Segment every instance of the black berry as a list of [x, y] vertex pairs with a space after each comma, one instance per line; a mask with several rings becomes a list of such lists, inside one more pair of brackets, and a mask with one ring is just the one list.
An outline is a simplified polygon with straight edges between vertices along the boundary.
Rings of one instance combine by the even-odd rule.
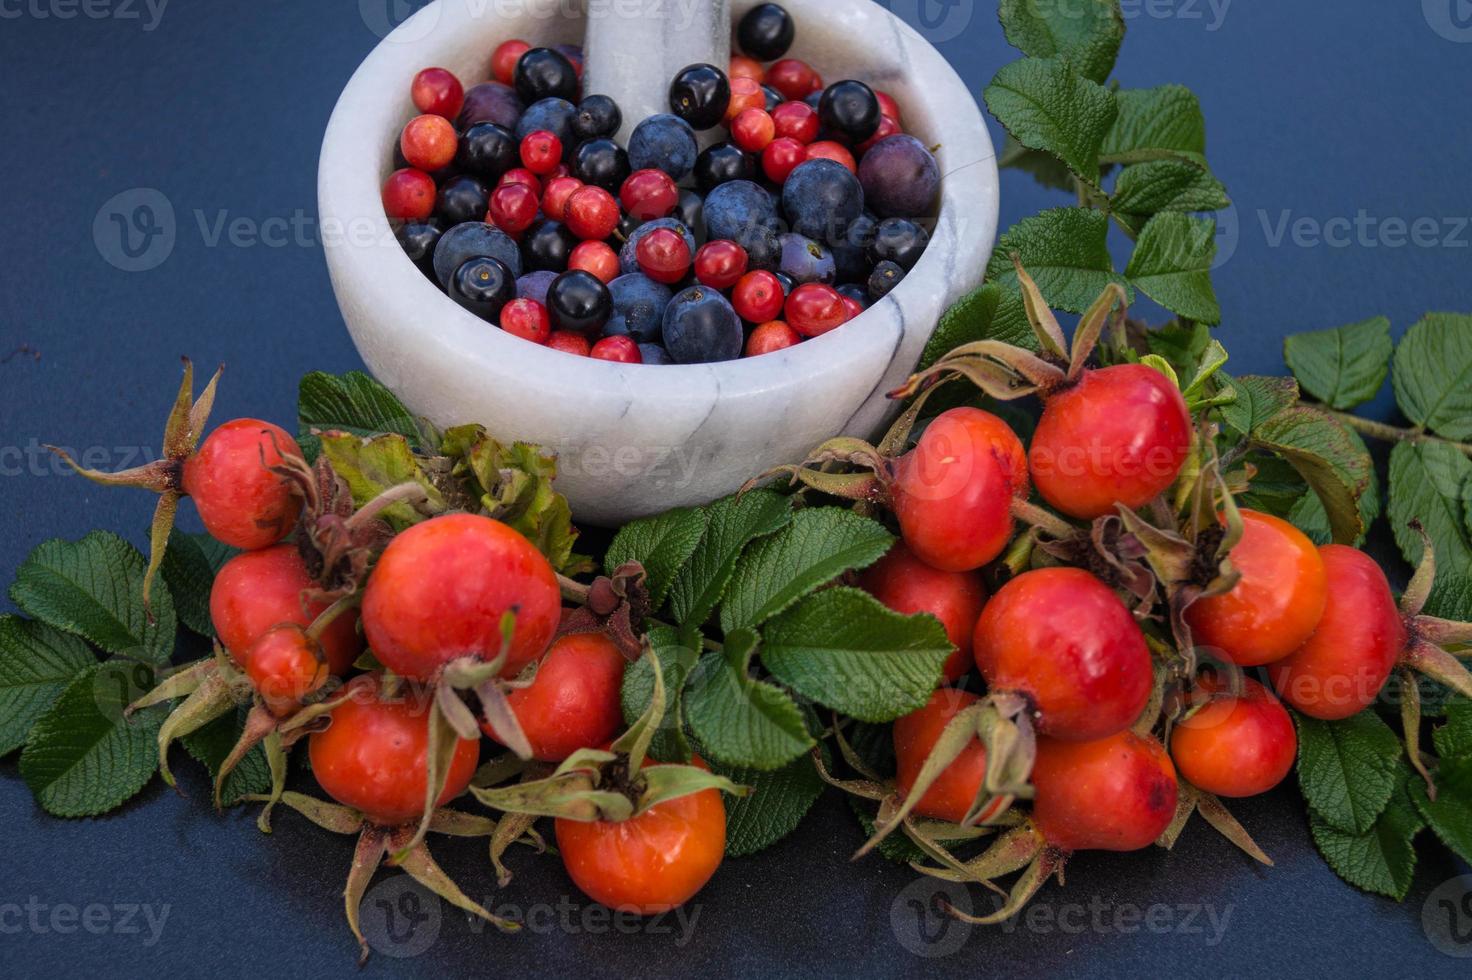
[[686, 67], [677, 74], [671, 85], [669, 99], [672, 112], [696, 130], [709, 129], [721, 122], [730, 103], [731, 91], [729, 80], [722, 70], [712, 65], [702, 63]]
[[795, 37], [795, 24], [790, 14], [777, 3], [762, 3], [750, 10], [738, 23], [737, 38], [740, 49], [750, 56], [764, 62], [774, 61], [783, 57], [789, 49]]
[[579, 84], [576, 72], [571, 62], [562, 54], [549, 48], [533, 48], [525, 53], [518, 61], [514, 73], [514, 82], [519, 98], [528, 105], [546, 98], [556, 97], [572, 102], [577, 101]]
[[609, 96], [598, 94], [586, 96], [578, 106], [573, 121], [573, 130], [582, 141], [601, 137], [612, 137], [620, 128], [622, 121], [621, 111], [616, 102]]
[[533, 224], [525, 233], [521, 242], [521, 250], [527, 269], [560, 272], [566, 271], [572, 250], [580, 243], [578, 237], [562, 223], [549, 219], [542, 219]]
[[612, 298], [605, 284], [591, 273], [581, 270], [574, 270], [560, 274], [548, 288], [547, 305], [553, 329], [587, 332], [601, 329], [612, 313]]
[[842, 80], [831, 85], [822, 93], [818, 107], [820, 122], [824, 129], [854, 143], [860, 143], [870, 138], [878, 129], [881, 119], [881, 109], [876, 95], [868, 85], [856, 80]]
[[628, 153], [610, 138], [601, 137], [588, 140], [579, 145], [574, 155], [571, 169], [574, 176], [585, 183], [601, 187], [616, 195], [631, 171]]
[[694, 169], [694, 175], [698, 188], [704, 193], [723, 183], [736, 180], [753, 180], [755, 173], [755, 158], [732, 143], [724, 142], [711, 145], [698, 156]]

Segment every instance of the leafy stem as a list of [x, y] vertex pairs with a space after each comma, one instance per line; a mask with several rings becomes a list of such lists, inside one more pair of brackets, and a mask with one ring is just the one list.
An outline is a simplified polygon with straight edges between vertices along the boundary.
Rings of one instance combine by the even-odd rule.
[[1347, 412], [1328, 410], [1330, 414], [1350, 428], [1363, 435], [1377, 440], [1407, 442], [1415, 444], [1430, 443], [1443, 443], [1472, 458], [1472, 443], [1457, 442], [1426, 432], [1422, 427], [1400, 427], [1363, 418]]

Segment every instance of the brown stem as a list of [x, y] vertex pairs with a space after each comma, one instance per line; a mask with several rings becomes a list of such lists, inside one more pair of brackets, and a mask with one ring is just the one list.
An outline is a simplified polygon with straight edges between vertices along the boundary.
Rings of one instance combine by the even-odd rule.
[[338, 599], [317, 616], [305, 632], [308, 638], [314, 641], [319, 641], [322, 635], [330, 625], [344, 613], [357, 608], [362, 604], [363, 592], [355, 592]]
[[1072, 525], [1043, 508], [1021, 499], [1014, 498], [1011, 504], [1011, 513], [1013, 517], [1022, 522], [1037, 528], [1056, 539], [1068, 538], [1078, 530]]
[[1443, 443], [1472, 458], [1472, 443], [1457, 442], [1431, 434], [1419, 428], [1403, 428], [1363, 418], [1347, 412], [1329, 410], [1329, 414], [1347, 426], [1363, 435], [1382, 441], [1407, 442], [1414, 444], [1429, 443]]

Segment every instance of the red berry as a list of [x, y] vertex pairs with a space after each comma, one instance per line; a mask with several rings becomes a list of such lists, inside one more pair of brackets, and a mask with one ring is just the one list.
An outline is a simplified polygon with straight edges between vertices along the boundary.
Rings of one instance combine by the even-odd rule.
[[1173, 765], [1158, 740], [1126, 730], [1103, 740], [1068, 742], [1039, 737], [1032, 779], [1034, 785], [1033, 820], [1049, 845], [1067, 852], [1082, 850], [1132, 851], [1148, 847], [1160, 837], [1175, 815], [1179, 787]]
[[306, 696], [323, 688], [329, 675], [325, 657], [317, 641], [313, 640], [300, 625], [279, 625], [271, 628], [253, 644], [246, 658], [246, 672], [255, 690], [273, 715], [283, 717], [292, 714]]
[[285, 479], [270, 469], [282, 464], [283, 454], [302, 457], [298, 443], [281, 427], [256, 419], [238, 419], [219, 426], [184, 463], [181, 478], [183, 492], [192, 498], [205, 529], [221, 543], [250, 551], [277, 543], [293, 529], [303, 504]]
[[582, 242], [572, 250], [569, 260], [568, 270], [581, 270], [589, 272], [606, 284], [610, 282], [620, 274], [620, 267], [617, 253], [603, 241], [588, 240]]
[[746, 321], [759, 324], [776, 319], [783, 309], [785, 294], [780, 281], [772, 272], [764, 270], [750, 271], [740, 279], [734, 288], [731, 300], [736, 312]]
[[489, 218], [496, 226], [513, 237], [517, 237], [537, 219], [539, 204], [537, 192], [530, 186], [520, 183], [501, 184], [492, 192], [489, 203]]
[[[402, 825], [421, 817], [428, 788], [428, 699], [382, 700], [377, 678], [369, 674], [350, 683], [353, 695], [331, 712], [331, 725], [309, 736], [309, 755], [312, 773], [323, 790], [337, 802], [360, 811], [374, 823], [384, 826]], [[479, 762], [479, 740], [458, 739], [451, 755], [445, 787], [437, 802], [441, 805], [465, 792]]]
[[770, 180], [777, 184], [783, 184], [794, 169], [808, 159], [808, 151], [806, 146], [797, 140], [790, 137], [778, 137], [768, 144], [761, 154], [762, 170]]
[[990, 690], [1020, 693], [1029, 700], [1040, 733], [1059, 739], [1093, 740], [1124, 730], [1136, 721], [1149, 699], [1153, 683], [1152, 657], [1133, 615], [1113, 591], [1088, 572], [1080, 568], [1054, 567], [1025, 572], [1005, 584], [987, 604], [974, 630], [974, 658]]
[[383, 185], [382, 200], [388, 218], [402, 220], [424, 220], [432, 214], [436, 204], [437, 189], [434, 180], [427, 174], [414, 168], [405, 168], [392, 173]]
[[857, 165], [851, 152], [840, 143], [830, 140], [811, 143], [807, 147], [807, 159], [828, 159], [840, 164], [853, 173], [857, 174]]
[[875, 94], [880, 106], [881, 114], [889, 117], [898, 124], [902, 119], [901, 110], [896, 100], [885, 91], [875, 90]]
[[750, 357], [785, 349], [794, 346], [802, 340], [801, 336], [784, 322], [779, 320], [774, 320], [758, 325], [748, 336], [745, 347], [745, 356]]
[[515, 612], [515, 630], [501, 675], [513, 676], [547, 649], [560, 619], [560, 591], [554, 570], [528, 539], [506, 525], [486, 517], [461, 513], [434, 518], [413, 526], [395, 536], [377, 562], [363, 597], [362, 618], [366, 638], [380, 663], [399, 676], [429, 681], [444, 664], [466, 655], [490, 661], [501, 653], [501, 619], [506, 612]]
[[[931, 754], [944, 728], [955, 716], [978, 701], [978, 696], [962, 690], [943, 687], [933, 692], [925, 707], [895, 720], [892, 733], [896, 762], [896, 787], [901, 797], [907, 797], [926, 760]], [[979, 740], [973, 740], [939, 775], [916, 804], [913, 811], [917, 815], [958, 824], [968, 813], [985, 779], [987, 757], [985, 748]]]
[[731, 128], [732, 139], [741, 149], [754, 153], [760, 153], [775, 137], [775, 127], [771, 117], [763, 108], [750, 108], [744, 110], [732, 121]]
[[438, 171], [452, 164], [458, 148], [458, 136], [450, 122], [441, 116], [425, 114], [416, 117], [407, 124], [402, 132], [400, 143], [402, 154], [410, 166], [429, 173]]
[[777, 90], [786, 99], [793, 101], [801, 101], [813, 92], [823, 87], [821, 78], [809, 65], [802, 61], [788, 58], [777, 61], [766, 70], [766, 83]]
[[897, 460], [891, 489], [892, 503], [905, 543], [920, 560], [933, 567], [951, 571], [970, 571], [1000, 556], [1012, 533], [1011, 503], [1014, 497], [1025, 499], [1029, 493], [1025, 451], [1014, 432], [1001, 419], [977, 408], [956, 408], [940, 414], [926, 429], [914, 449]]
[[[617, 646], [603, 633], [581, 633], [564, 636], [555, 642], [540, 663], [530, 686], [509, 692], [507, 699], [538, 761], [561, 762], [578, 749], [599, 748], [608, 743], [624, 724], [619, 693], [627, 661]], [[483, 722], [487, 735], [495, 737]]]
[[873, 146], [882, 140], [894, 135], [902, 133], [902, 129], [896, 120], [884, 114], [881, 118], [879, 127], [869, 139], [858, 145], [860, 153], [865, 153]]
[[570, 176], [553, 176], [546, 181], [541, 203], [542, 211], [547, 217], [560, 222], [565, 222], [567, 203], [573, 193], [585, 186], [582, 181]]
[[864, 311], [864, 307], [858, 300], [843, 294], [839, 294], [845, 309], [848, 321], [860, 315]]
[[800, 334], [806, 337], [815, 337], [838, 327], [848, 319], [848, 311], [840, 294], [830, 286], [818, 283], [807, 283], [796, 287], [787, 298], [784, 309], [786, 322]]
[[[246, 668], [251, 649], [270, 628], [287, 623], [307, 627], [327, 606], [323, 603], [303, 604], [303, 594], [315, 585], [298, 550], [290, 544], [243, 552], [228, 561], [216, 576], [210, 592], [210, 617], [216, 636], [235, 661]], [[354, 616], [344, 615], [334, 620], [319, 639], [331, 673], [340, 674], [349, 668], [362, 648]]]
[[572, 331], [553, 331], [548, 338], [547, 346], [553, 349], [578, 356], [586, 357], [590, 355], [591, 347], [589, 340], [584, 334]]
[[659, 228], [642, 236], [636, 248], [636, 259], [641, 271], [657, 282], [668, 284], [677, 283], [684, 279], [691, 265], [691, 254], [684, 236], [669, 228]]
[[1383, 570], [1372, 558], [1350, 547], [1330, 544], [1318, 548], [1325, 574], [1326, 600], [1322, 614], [1311, 635], [1298, 649], [1269, 667], [1270, 677], [1281, 696], [1305, 715], [1324, 720], [1338, 720], [1357, 713], [1375, 701], [1407, 643], [1407, 630]]
[[665, 217], [672, 213], [679, 201], [679, 191], [673, 179], [662, 171], [654, 169], [644, 169], [633, 172], [623, 183], [620, 194], [623, 205], [628, 214], [642, 222]]
[[1129, 364], [1085, 371], [1079, 381], [1048, 396], [1031, 444], [1029, 461], [1034, 482], [1045, 500], [1068, 515], [1086, 520], [1113, 513], [1118, 502], [1130, 509], [1139, 509], [1174, 483], [1190, 450], [1193, 432], [1187, 405], [1174, 382], [1147, 365]]
[[1277, 785], [1293, 767], [1297, 749], [1295, 726], [1287, 711], [1259, 682], [1242, 677], [1243, 691], [1232, 694], [1223, 681], [1208, 675], [1198, 685], [1189, 702], [1191, 710], [1175, 724], [1171, 737], [1170, 753], [1181, 777], [1193, 785], [1214, 795], [1234, 798], [1260, 795]]
[[728, 240], [715, 240], [702, 245], [695, 255], [694, 264], [695, 276], [703, 284], [722, 291], [733, 287], [746, 274], [748, 263], [748, 254], [739, 244]]
[[747, 56], [739, 54], [732, 54], [727, 75], [731, 78], [743, 77], [753, 79], [759, 83], [763, 82], [765, 75], [765, 70], [760, 62]]
[[944, 665], [944, 679], [952, 683], [973, 666], [973, 634], [988, 596], [978, 572], [956, 572], [934, 569], [919, 560], [903, 542], [897, 542], [883, 558], [860, 576], [858, 585], [889, 608], [906, 615], [929, 613], [941, 622], [955, 650]]
[[494, 50], [491, 61], [492, 76], [496, 81], [504, 85], [510, 85], [514, 83], [515, 68], [522, 55], [530, 49], [530, 44], [521, 40], [509, 40], [502, 43]]
[[816, 110], [803, 101], [787, 101], [774, 108], [771, 115], [777, 136], [790, 138], [804, 144], [813, 142], [817, 137], [820, 126], [820, 121]]
[[458, 116], [464, 103], [464, 88], [456, 76], [448, 70], [441, 68], [426, 68], [416, 75], [411, 86], [411, 94], [414, 104], [421, 113], [437, 115], [452, 121]]
[[601, 241], [611, 236], [617, 227], [620, 215], [618, 204], [613, 195], [601, 187], [586, 184], [568, 198], [566, 206], [566, 225], [575, 235], [585, 240]]
[[723, 120], [729, 125], [742, 112], [749, 109], [765, 109], [766, 97], [760, 82], [750, 77], [738, 76], [729, 79], [731, 95]]
[[534, 300], [523, 298], [511, 300], [502, 310], [499, 319], [500, 327], [508, 333], [537, 344], [547, 344], [551, 331], [549, 314], [544, 306]]
[[592, 346], [590, 356], [595, 359], [622, 363], [637, 364], [644, 363], [637, 344], [631, 337], [624, 335], [615, 335], [602, 338]]
[[542, 191], [542, 184], [537, 175], [525, 168], [513, 168], [505, 173], [498, 183], [498, 187], [513, 184], [521, 184], [530, 188], [539, 196]]
[[521, 141], [519, 149], [520, 158], [527, 169], [538, 175], [546, 175], [551, 173], [560, 165], [563, 151], [561, 140], [553, 133], [543, 130], [538, 130], [527, 134]]

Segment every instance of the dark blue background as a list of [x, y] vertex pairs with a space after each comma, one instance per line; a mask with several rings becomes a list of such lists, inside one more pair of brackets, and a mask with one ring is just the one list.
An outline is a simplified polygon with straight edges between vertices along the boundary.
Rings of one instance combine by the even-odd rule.
[[[118, 16], [59, 18], [69, 0], [0, 3], [0, 175], [0, 354], [30, 346], [0, 366], [4, 479], [0, 479], [0, 568], [11, 569], [42, 539], [114, 527], [140, 542], [153, 502], [140, 493], [102, 492], [30, 452], [40, 441], [99, 447], [116, 466], [132, 448], [155, 452], [181, 354], [228, 366], [215, 418], [254, 414], [291, 424], [299, 375], [360, 367], [333, 301], [312, 222], [319, 139], [340, 87], [377, 39], [354, 0], [257, 0], [249, 5], [173, 0], [153, 31], [142, 3], [94, 7]], [[1237, 247], [1215, 277], [1226, 319], [1220, 331], [1236, 373], [1280, 371], [1282, 335], [1386, 313], [1401, 331], [1428, 309], [1468, 309], [1472, 150], [1466, 127], [1472, 46], [1442, 37], [1416, 2], [1237, 0], [1214, 13], [1207, 0], [1128, 1], [1129, 32], [1117, 77], [1129, 87], [1181, 81], [1199, 93], [1209, 124], [1212, 164], [1236, 199]], [[733, 862], [699, 897], [701, 916], [688, 945], [669, 935], [602, 935], [585, 928], [517, 938], [476, 935], [448, 912], [435, 945], [419, 959], [374, 958], [371, 972], [578, 970], [589, 974], [892, 973], [939, 969], [1057, 975], [1173, 970], [1220, 976], [1269, 971], [1465, 975], [1465, 966], [1434, 951], [1421, 931], [1427, 891], [1465, 869], [1429, 842], [1411, 896], [1400, 906], [1342, 885], [1315, 854], [1292, 789], [1235, 808], [1278, 867], [1260, 869], [1195, 822], [1172, 854], [1084, 855], [1069, 868], [1067, 889], [1047, 888], [1045, 905], [1208, 904], [1232, 917], [1219, 945], [1203, 934], [1027, 927], [977, 932], [949, 959], [917, 959], [895, 941], [890, 906], [915, 874], [878, 860], [847, 863], [861, 835], [837, 798], [824, 800], [801, 833], [758, 857]], [[263, 969], [351, 973], [354, 951], [338, 897], [351, 846], [282, 813], [274, 837], [262, 838], [243, 813], [214, 817], [189, 763], [185, 802], [154, 784], [117, 815], [65, 823], [39, 813], [10, 758], [0, 765], [7, 856], [0, 863], [0, 913], [6, 904], [170, 903], [162, 937], [0, 931], [0, 965], [11, 976], [90, 972], [236, 975]], [[105, 201], [130, 188], [157, 188], [176, 209], [178, 242], [166, 261], [148, 272], [124, 273], [106, 262], [94, 241], [93, 221]], [[959, 4], [933, 33], [975, 93], [1014, 52], [1005, 45], [988, 0]], [[1343, 247], [1272, 238], [1281, 220], [1355, 218], [1362, 211], [1375, 219], [1432, 217], [1443, 228], [1434, 247], [1393, 246], [1393, 233]], [[516, 855], [517, 877], [502, 901], [582, 904], [556, 862]], [[303, 236], [275, 246], [210, 244], [205, 231], [223, 215], [257, 224], [300, 216]], [[491, 889], [480, 844], [439, 842], [442, 861], [476, 896]], [[1062, 200], [1015, 173], [1003, 177], [1003, 226]], [[1374, 411], [1389, 418], [1394, 406], [1384, 392]]]

